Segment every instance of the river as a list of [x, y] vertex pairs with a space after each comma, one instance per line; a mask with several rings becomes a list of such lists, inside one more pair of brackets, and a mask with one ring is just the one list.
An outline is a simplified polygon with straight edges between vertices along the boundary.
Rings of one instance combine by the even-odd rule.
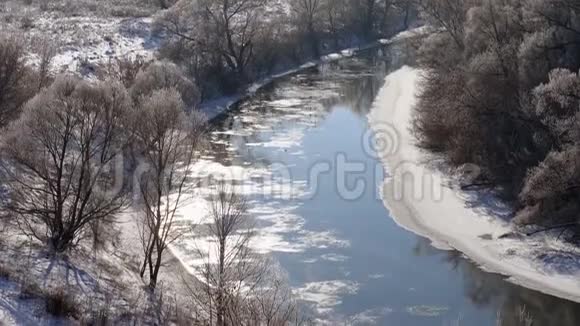
[[[373, 152], [367, 115], [386, 75], [408, 63], [404, 49], [398, 47], [370, 51], [357, 57], [323, 65], [276, 82], [218, 120], [210, 136], [210, 147], [200, 166], [209, 174], [220, 170], [245, 189], [251, 205], [250, 213], [256, 220], [259, 237], [255, 249], [273, 257], [285, 273], [294, 291], [307, 308], [308, 314], [320, 322], [361, 325], [494, 325], [499, 314], [504, 321], [503, 325], [526, 325], [520, 321], [524, 315], [534, 320], [533, 325], [580, 325], [580, 305], [510, 284], [500, 276], [484, 272], [457, 252], [437, 250], [426, 240], [400, 228], [393, 221], [383, 203], [379, 189], [387, 173]], [[188, 245], [184, 241], [176, 247], [187, 265]]]

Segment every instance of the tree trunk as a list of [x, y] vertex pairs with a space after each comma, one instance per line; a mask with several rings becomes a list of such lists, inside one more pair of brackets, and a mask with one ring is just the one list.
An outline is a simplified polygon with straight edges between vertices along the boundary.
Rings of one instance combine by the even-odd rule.
[[317, 35], [313, 25], [313, 23], [309, 23], [308, 32], [312, 51], [315, 58], [319, 58], [320, 56], [319, 44]]
[[74, 237], [68, 232], [64, 229], [63, 231], [53, 235], [49, 240], [51, 248], [54, 252], [58, 253], [62, 253], [66, 251], [72, 246], [73, 240]]
[[218, 287], [217, 306], [217, 312], [216, 316], [217, 322], [217, 326], [225, 326], [225, 319], [224, 321], [225, 313], [224, 283], [225, 263], [225, 249], [226, 243], [225, 239], [221, 239], [219, 245], [220, 245], [219, 252], [219, 263], [218, 261], [219, 266]]

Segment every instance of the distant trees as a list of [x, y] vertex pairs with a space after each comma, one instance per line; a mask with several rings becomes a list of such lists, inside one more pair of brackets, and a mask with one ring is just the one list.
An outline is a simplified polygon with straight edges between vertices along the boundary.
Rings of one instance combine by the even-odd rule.
[[285, 6], [275, 1], [265, 0], [220, 0], [216, 1], [204, 0], [180, 0], [157, 20], [156, 25], [168, 35], [168, 40], [161, 51], [164, 56], [187, 67], [188, 72], [200, 81], [203, 97], [208, 97], [235, 90], [240, 86], [278, 68], [297, 63], [341, 47], [354, 45], [374, 39], [379, 35], [386, 36], [401, 29], [404, 24], [402, 20], [408, 21], [412, 14], [409, 5], [403, 10], [391, 10], [397, 7], [402, 7], [402, 1], [380, 0], [367, 0], [363, 2], [352, 0], [299, 0], [289, 2], [289, 6]]
[[[317, 58], [320, 54], [319, 34], [321, 34], [321, 26], [323, 15], [324, 0], [299, 0], [292, 2], [292, 9], [294, 13], [296, 23], [306, 36], [306, 37], [313, 53]], [[328, 18], [334, 18], [333, 16]]]
[[468, 10], [473, 4], [467, 1], [459, 0], [412, 0], [416, 5], [423, 18], [427, 20], [428, 23], [444, 28], [445, 31], [460, 48], [463, 46], [464, 40], [463, 40], [466, 16]]
[[205, 11], [209, 25], [210, 37], [215, 37], [216, 41], [216, 49], [230, 69], [235, 72], [238, 77], [244, 79], [247, 67], [254, 57], [254, 45], [260, 28], [263, 26], [261, 22], [264, 17], [268, 0], [221, 0], [217, 1], [209, 0], [204, 0], [199, 3]]
[[34, 93], [30, 88], [29, 82], [31, 79], [31, 70], [25, 65], [25, 57], [26, 53], [22, 41], [15, 37], [0, 34], [0, 126], [3, 126], [18, 116], [21, 105], [25, 103]]
[[131, 105], [130, 98], [122, 85], [114, 82], [102, 82], [92, 85], [72, 77], [60, 77], [48, 88], [42, 91], [26, 104], [22, 116], [10, 126], [2, 140], [2, 171], [5, 176], [10, 197], [9, 203], [5, 207], [25, 232], [48, 244], [55, 252], [62, 252], [72, 247], [81, 239], [91, 222], [110, 219], [123, 209], [126, 203], [122, 187], [123, 177], [115, 174], [116, 170], [112, 167], [127, 141], [123, 130], [127, 111]]
[[158, 23], [160, 27], [178, 42], [183, 43], [198, 52], [197, 56], [205, 63], [222, 63], [239, 79], [243, 81], [247, 76], [247, 70], [255, 55], [255, 46], [259, 34], [264, 26], [264, 19], [267, 0], [202, 0], [198, 1], [180, 0]]
[[183, 102], [189, 106], [196, 106], [200, 101], [200, 94], [194, 81], [187, 77], [180, 67], [170, 62], [166, 61], [160, 61], [149, 65], [137, 73], [133, 79], [130, 91], [135, 101], [138, 101], [141, 96], [151, 96], [156, 90], [169, 89], [173, 89], [178, 92]]
[[142, 215], [138, 218], [140, 226], [139, 230], [144, 253], [141, 276], [148, 270], [150, 288], [155, 290], [162, 262], [163, 256], [167, 247], [179, 237], [183, 231], [176, 228], [175, 222], [178, 210], [184, 199], [185, 193], [189, 186], [187, 182], [195, 156], [203, 134], [204, 122], [200, 114], [194, 111], [188, 115], [184, 112], [185, 107], [180, 94], [174, 89], [170, 88], [153, 91], [150, 95], [144, 95], [139, 99], [138, 104], [132, 113], [131, 123], [134, 140], [141, 153], [145, 169], [139, 177], [138, 184], [142, 211]]
[[[579, 85], [576, 73], [580, 67], [579, 54], [580, 8], [577, 1], [489, 0], [457, 1], [437, 1], [417, 1], [421, 12], [426, 19], [442, 29], [442, 33], [433, 34], [424, 41], [420, 51], [420, 62], [427, 72], [423, 82], [415, 120], [415, 131], [422, 145], [444, 154], [452, 165], [476, 164], [483, 168], [481, 178], [501, 186], [507, 196], [518, 201], [519, 214], [516, 221], [523, 223], [533, 222], [551, 224], [565, 220], [577, 220], [573, 203], [580, 194], [577, 187], [574, 159], [578, 143], [576, 114], [580, 108], [577, 101]], [[567, 207], [560, 213], [555, 213], [557, 207]], [[565, 173], [561, 170], [565, 164], [570, 164]]]

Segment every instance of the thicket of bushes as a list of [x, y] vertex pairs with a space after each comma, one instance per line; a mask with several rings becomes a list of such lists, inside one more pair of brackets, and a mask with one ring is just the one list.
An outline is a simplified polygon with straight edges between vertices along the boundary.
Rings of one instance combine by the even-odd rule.
[[424, 147], [443, 154], [451, 165], [457, 167], [467, 164], [476, 164], [483, 170], [475, 184], [499, 185], [506, 197], [515, 200], [517, 211], [516, 222], [523, 224], [531, 223], [569, 228], [579, 231], [578, 225], [580, 209], [580, 132], [580, 78], [577, 73], [580, 66], [580, 3], [576, 0], [450, 0], [417, 1], [422, 15], [442, 30], [426, 38], [420, 50], [421, 65], [426, 70], [415, 119], [416, 135]]

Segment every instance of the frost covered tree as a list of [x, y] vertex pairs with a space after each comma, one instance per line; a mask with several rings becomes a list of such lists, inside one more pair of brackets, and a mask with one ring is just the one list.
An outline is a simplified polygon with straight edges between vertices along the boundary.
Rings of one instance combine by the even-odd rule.
[[222, 325], [235, 324], [244, 300], [241, 296], [243, 289], [243, 283], [249, 281], [253, 284], [252, 278], [259, 278], [263, 273], [249, 246], [253, 235], [251, 231], [247, 211], [247, 203], [244, 197], [237, 194], [226, 186], [222, 184], [210, 198], [208, 210], [209, 225], [209, 235], [213, 244], [208, 252], [199, 252], [207, 257], [207, 261], [198, 268], [198, 272], [202, 277], [203, 287], [198, 291], [192, 291], [194, 299], [205, 309], [212, 325], [215, 317], [215, 325]]
[[127, 140], [124, 133], [125, 117], [131, 105], [130, 98], [122, 85], [112, 82], [87, 83], [72, 77], [61, 76], [48, 88], [43, 90], [25, 105], [22, 116], [10, 125], [2, 141], [2, 171], [5, 176], [10, 199], [5, 209], [12, 215], [23, 231], [48, 244], [53, 251], [62, 252], [76, 245], [85, 233], [90, 223], [97, 221], [111, 220], [126, 204], [123, 185], [123, 170], [117, 164]]
[[580, 110], [580, 79], [577, 74], [564, 69], [555, 69], [549, 75], [549, 82], [542, 84], [535, 88], [533, 94], [534, 98], [533, 102], [538, 118], [543, 120], [549, 131], [551, 149], [542, 162], [528, 171], [519, 199], [528, 208], [521, 211], [516, 218], [519, 223], [546, 223], [541, 218], [549, 213], [551, 217], [549, 223], [554, 224], [569, 223], [576, 224], [578, 220], [576, 212], [580, 209], [580, 205], [576, 204], [580, 198], [580, 132], [579, 134], [580, 120], [577, 114]]
[[[578, 78], [576, 72], [580, 67], [579, 28], [580, 24], [578, 0], [496, 0], [440, 1], [418, 1], [423, 17], [440, 28], [441, 32], [431, 35], [424, 40], [419, 52], [421, 66], [428, 72], [424, 78], [414, 123], [417, 138], [423, 146], [444, 154], [451, 165], [476, 164], [483, 170], [478, 184], [498, 185], [506, 197], [515, 200], [519, 213], [516, 221], [549, 224], [573, 216], [569, 213], [577, 211], [573, 203], [577, 195], [575, 164], [576, 149], [580, 146], [578, 134]], [[556, 213], [558, 207], [567, 207], [568, 213]], [[559, 172], [569, 162], [571, 167]]]
[[155, 90], [170, 89], [174, 89], [179, 92], [181, 98], [186, 105], [195, 106], [200, 102], [200, 94], [196, 84], [186, 76], [182, 69], [173, 63], [166, 61], [159, 61], [149, 65], [143, 70], [139, 71], [134, 78], [130, 91], [134, 99], [137, 100], [142, 96], [150, 96]]
[[208, 325], [285, 325], [291, 323], [298, 325], [302, 324], [296, 303], [288, 286], [271, 262], [255, 252], [251, 247], [255, 234], [252, 227], [253, 223], [247, 211], [248, 207], [247, 200], [235, 192], [232, 187], [221, 183], [210, 197], [207, 220], [208, 236], [202, 238], [203, 243], [199, 244], [199, 255], [206, 261], [195, 269], [201, 282], [194, 285], [188, 284], [189, 291], [196, 304], [202, 309]]
[[177, 228], [176, 221], [178, 210], [182, 205], [188, 189], [188, 181], [195, 158], [195, 154], [202, 139], [205, 124], [202, 116], [196, 110], [186, 115], [184, 104], [179, 93], [174, 89], [162, 89], [141, 97], [131, 116], [131, 130], [137, 147], [142, 153], [142, 168], [137, 180], [141, 210], [138, 220], [144, 255], [141, 271], [142, 278], [148, 271], [149, 285], [152, 290], [156, 288], [164, 254], [169, 245], [179, 238], [183, 231]]
[[463, 46], [464, 23], [466, 19], [466, 12], [469, 7], [470, 2], [462, 0], [411, 0], [414, 2], [422, 16], [430, 23], [436, 26], [443, 28], [446, 32], [460, 48]]

